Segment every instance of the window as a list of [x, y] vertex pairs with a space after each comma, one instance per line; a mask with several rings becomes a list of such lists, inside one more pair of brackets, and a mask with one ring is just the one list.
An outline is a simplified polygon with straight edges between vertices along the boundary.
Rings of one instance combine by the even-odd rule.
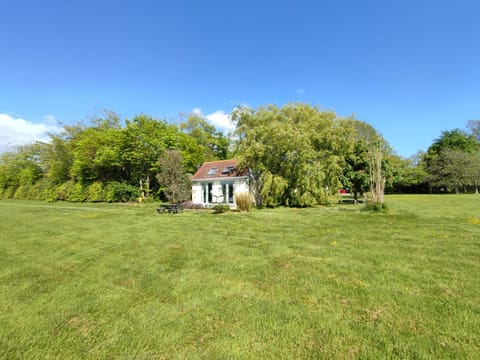
[[227, 166], [222, 172], [222, 174], [231, 174], [229, 173], [233, 172], [234, 168], [233, 166]]
[[216, 173], [217, 169], [218, 168], [212, 168], [208, 171], [207, 176], [215, 175], [214, 174]]
[[208, 203], [212, 203], [213, 198], [212, 194], [213, 184], [211, 183], [204, 183], [202, 186], [202, 202], [208, 204]]
[[226, 203], [233, 204], [234, 202], [234, 187], [233, 183], [229, 182], [227, 183], [223, 183], [222, 186], [222, 191], [225, 204]]

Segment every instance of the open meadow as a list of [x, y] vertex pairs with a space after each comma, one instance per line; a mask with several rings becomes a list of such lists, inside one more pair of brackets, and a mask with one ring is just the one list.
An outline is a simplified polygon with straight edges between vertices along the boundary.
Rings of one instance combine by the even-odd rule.
[[425, 359], [480, 359], [480, 195], [396, 195], [385, 198], [390, 210], [386, 213], [364, 212], [354, 205], [298, 209], [268, 209], [242, 213], [214, 214], [210, 211], [188, 211], [174, 215], [155, 213], [156, 204], [133, 205], [50, 203], [0, 200], [0, 358], [5, 359], [327, 359]]

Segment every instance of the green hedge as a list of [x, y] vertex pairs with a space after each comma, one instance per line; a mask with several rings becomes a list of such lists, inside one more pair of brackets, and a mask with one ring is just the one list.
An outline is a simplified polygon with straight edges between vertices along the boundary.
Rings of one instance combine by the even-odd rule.
[[90, 202], [125, 202], [136, 201], [140, 196], [140, 191], [135, 187], [124, 182], [109, 182], [104, 185], [98, 181], [85, 186], [80, 183], [76, 183], [71, 181], [58, 185], [52, 183], [45, 180], [41, 180], [34, 184], [28, 184], [0, 189], [0, 199], [38, 200], [51, 201]]

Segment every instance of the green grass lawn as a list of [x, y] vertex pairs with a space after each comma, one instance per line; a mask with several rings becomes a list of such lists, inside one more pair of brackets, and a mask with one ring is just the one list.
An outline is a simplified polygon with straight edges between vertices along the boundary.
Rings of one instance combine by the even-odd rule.
[[213, 214], [207, 211], [187, 211], [181, 215], [156, 214], [154, 205], [105, 205], [0, 201], [0, 358], [5, 359], [277, 359], [361, 359], [409, 358], [423, 359], [480, 358], [480, 195], [408, 196], [388, 196], [389, 213], [362, 212], [354, 205], [324, 208], [258, 210], [247, 213]]

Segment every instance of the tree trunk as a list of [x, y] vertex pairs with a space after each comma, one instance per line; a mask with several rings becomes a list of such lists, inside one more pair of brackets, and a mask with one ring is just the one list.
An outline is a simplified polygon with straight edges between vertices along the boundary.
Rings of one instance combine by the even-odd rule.
[[146, 180], [145, 185], [146, 183], [146, 197], [150, 196], [149, 195], [150, 189], [150, 182], [149, 173], [147, 173]]
[[384, 193], [386, 181], [382, 171], [382, 152], [380, 146], [376, 145], [372, 145], [369, 151], [369, 156], [370, 188], [373, 202], [376, 204], [383, 205], [384, 201]]

